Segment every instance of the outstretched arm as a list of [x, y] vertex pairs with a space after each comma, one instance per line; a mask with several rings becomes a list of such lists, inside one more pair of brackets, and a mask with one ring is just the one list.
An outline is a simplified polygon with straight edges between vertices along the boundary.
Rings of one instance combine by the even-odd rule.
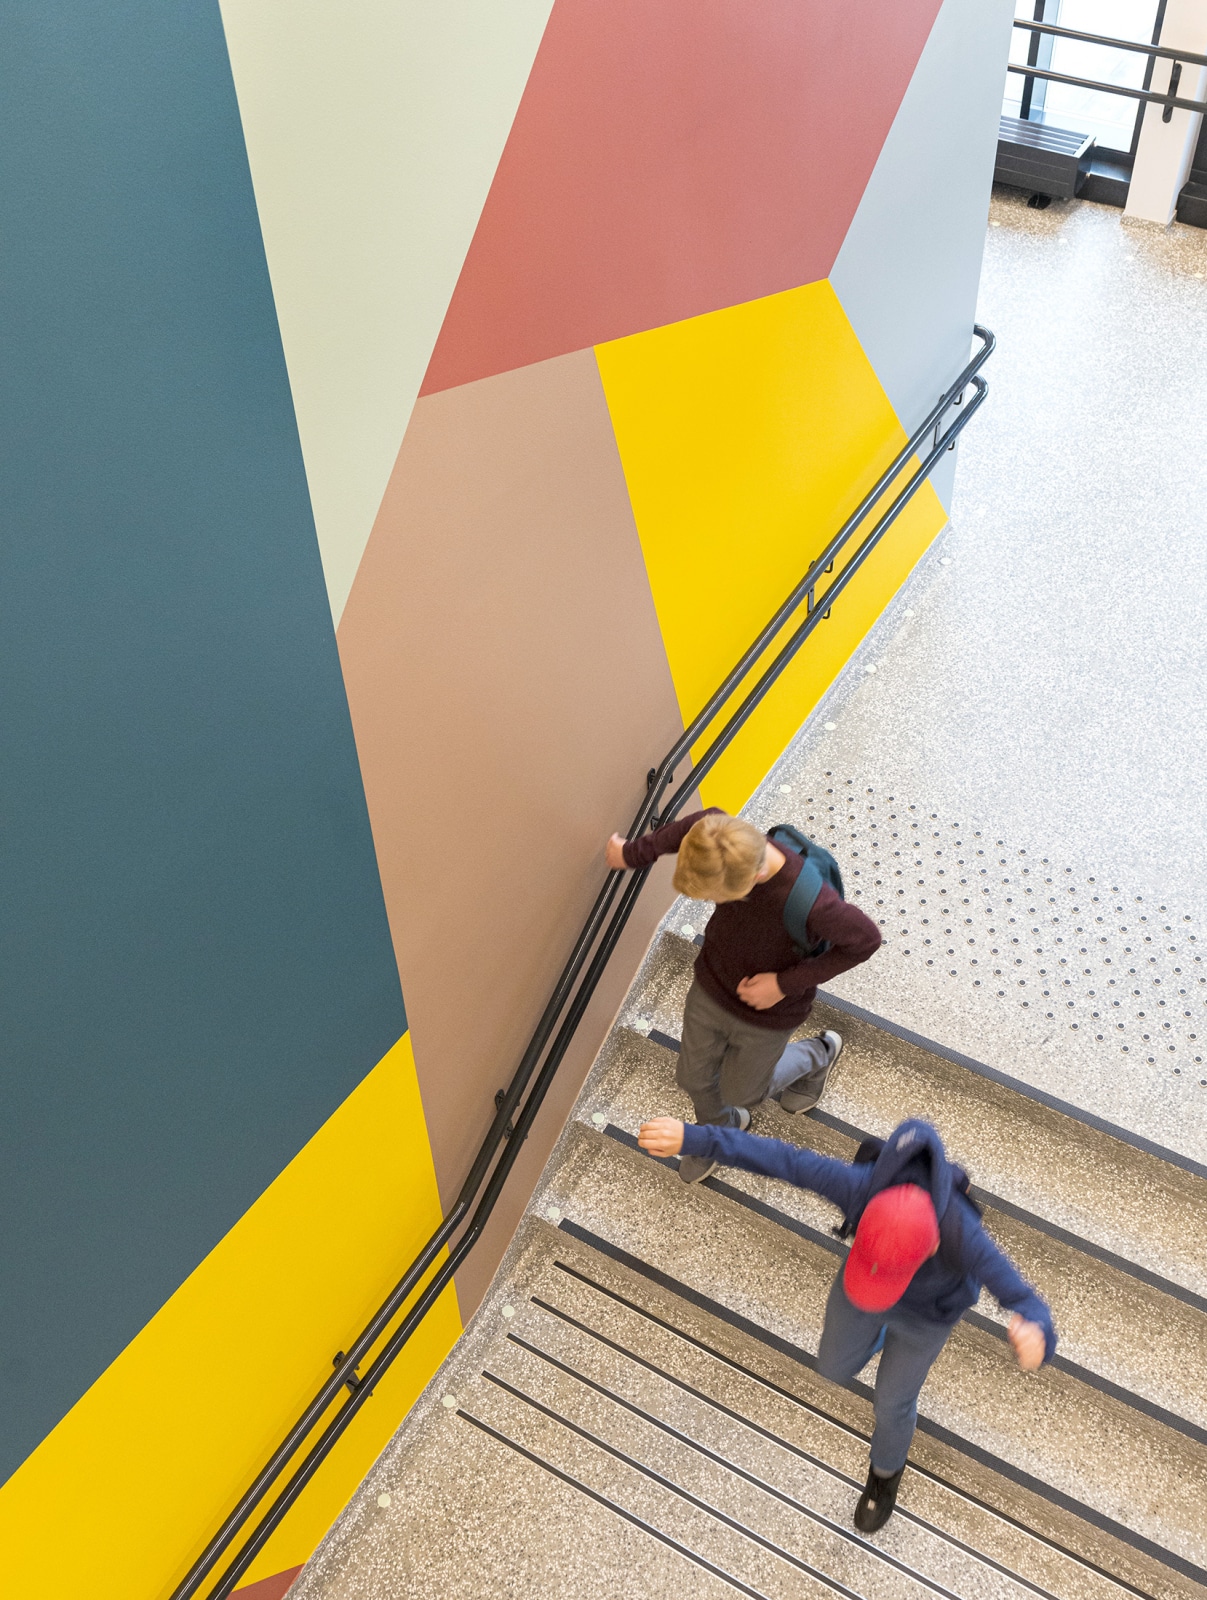
[[717, 807], [710, 807], [705, 810], [697, 811], [633, 840], [625, 840], [618, 834], [613, 834], [607, 844], [605, 853], [608, 867], [614, 870], [649, 868], [661, 855], [677, 853], [682, 840], [694, 824], [709, 813], [725, 814]]
[[703, 1156], [729, 1166], [780, 1179], [821, 1194], [849, 1214], [857, 1205], [871, 1178], [871, 1167], [856, 1168], [844, 1161], [823, 1157], [794, 1145], [730, 1128], [684, 1124], [676, 1119], [659, 1118], [643, 1124], [638, 1135], [641, 1147], [653, 1155], [669, 1156], [681, 1153]]

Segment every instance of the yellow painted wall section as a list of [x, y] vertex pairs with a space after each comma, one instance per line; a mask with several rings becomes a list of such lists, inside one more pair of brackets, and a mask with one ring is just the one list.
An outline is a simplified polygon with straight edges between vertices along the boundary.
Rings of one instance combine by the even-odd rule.
[[[675, 687], [685, 722], [698, 710], [904, 443], [906, 436], [828, 281], [824, 281], [598, 346], [596, 352]], [[743, 805], [946, 521], [942, 505], [927, 483], [888, 533], [702, 789], [706, 801], [735, 812]]]
[[[4, 1594], [57, 1600], [165, 1600], [291, 1422], [331, 1371], [331, 1357], [359, 1331], [440, 1219], [438, 1196], [408, 1034], [371, 1072], [0, 1491], [0, 1544]], [[448, 1290], [247, 1575], [244, 1584], [300, 1563], [308, 1556], [462, 1329], [452, 1288]]]

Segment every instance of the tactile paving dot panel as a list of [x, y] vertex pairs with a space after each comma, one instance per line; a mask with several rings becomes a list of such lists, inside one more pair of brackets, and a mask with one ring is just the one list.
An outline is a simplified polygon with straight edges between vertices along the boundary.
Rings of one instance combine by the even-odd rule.
[[1130, 892], [1119, 878], [1077, 876], [1073, 869], [893, 795], [827, 773], [820, 784], [783, 786], [777, 796], [761, 795], [759, 809], [786, 815], [834, 853], [841, 865], [848, 897], [876, 920], [905, 964], [916, 961], [929, 977], [976, 990], [982, 997], [1027, 1013], [1049, 1039], [1060, 1031], [1181, 1080], [1195, 1080], [1207, 1092], [1207, 960], [1189, 916]]

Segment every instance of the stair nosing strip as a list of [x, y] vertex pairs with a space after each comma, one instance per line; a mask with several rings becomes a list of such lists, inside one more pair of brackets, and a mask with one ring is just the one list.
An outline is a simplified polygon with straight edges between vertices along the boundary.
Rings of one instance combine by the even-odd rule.
[[465, 1421], [511, 1449], [565, 1484], [583, 1493], [602, 1506], [754, 1600], [768, 1600], [761, 1592], [726, 1573], [720, 1568], [640, 1517], [541, 1457], [466, 1410], [459, 1409], [457, 1414]]
[[[533, 1295], [530, 1302], [670, 1385], [680, 1389], [701, 1403], [799, 1458], [857, 1491], [862, 1490], [859, 1482], [801, 1447], [775, 1434], [769, 1429], [665, 1370], [565, 1311]], [[1053, 1593], [954, 1535], [949, 1533], [907, 1507], [898, 1505], [897, 1514], [936, 1538], [959, 1550], [971, 1559], [1046, 1600], [1058, 1600]], [[578, 1373], [567, 1364], [558, 1362], [559, 1366], [605, 1393], [610, 1393], [605, 1387]], [[855, 1536], [852, 1543], [883, 1555], [888, 1554], [865, 1538]], [[538, 1350], [513, 1333], [507, 1336], [525, 1349]], [[623, 1405], [633, 1405], [621, 1397], [609, 1395]], [[834, 1519], [824, 1518], [828, 1526], [835, 1527]], [[548, 1354], [537, 1351], [547, 1360], [551, 1359]], [[912, 1569], [906, 1568], [907, 1575], [912, 1575]], [[654, 1420], [646, 1413], [647, 1420]]]
[[[1089, 1368], [1071, 1361], [1058, 1353], [1047, 1364], [1207, 1448], [1207, 1428], [1172, 1412]], [[700, 1185], [841, 1258], [847, 1255], [849, 1246], [762, 1200], [711, 1175]], [[663, 1165], [678, 1169], [674, 1158], [647, 1157], [632, 1134], [609, 1123], [601, 1132], [623, 1146]], [[960, 1318], [1004, 1343], [1008, 1342], [1006, 1328], [970, 1307]]]
[[819, 989], [816, 996], [823, 1004], [867, 1023], [901, 1040], [973, 1073], [1105, 1135], [1200, 1178], [1207, 1179], [1207, 1165], [1147, 1138], [997, 1069], [930, 1039], [826, 990]]
[[[1166, 1294], [1207, 1315], [1207, 1297], [1061, 1227], [1015, 1203], [973, 1185], [969, 1191], [972, 1197], [1049, 1237], [1123, 1272], [1149, 1287]], [[819, 1108], [814, 1108], [806, 1114], [813, 1120], [859, 1143], [871, 1137], [869, 1133]], [[659, 1030], [652, 1030], [646, 1037], [660, 1046], [678, 1053], [681, 1041]]]
[[674, 1495], [762, 1549], [849, 1600], [867, 1600], [837, 1577], [825, 1575], [811, 1563], [780, 1546], [773, 1540], [678, 1484], [654, 1467], [637, 1459], [626, 1452], [495, 1373], [484, 1369], [482, 1377], [619, 1462]]
[[[573, 1266], [555, 1257], [553, 1264], [558, 1270], [590, 1287], [723, 1364], [731, 1367], [756, 1383], [868, 1446], [871, 1435], [787, 1389], [753, 1367], [747, 1367], [735, 1357], [713, 1347], [706, 1340], [679, 1327], [657, 1312], [630, 1299], [615, 1288], [593, 1278], [578, 1266]], [[934, 1470], [913, 1463], [910, 1470], [943, 1488], [993, 1517], [1021, 1531], [1029, 1538], [1144, 1600], [1156, 1600], [1149, 1592], [1100, 1566], [1083, 1554], [1075, 1552], [1055, 1539], [944, 1477]], [[916, 1520], [923, 1520], [913, 1513], [908, 1513]]]
[[[947, 1600], [961, 1600], [954, 1592], [889, 1551], [878, 1546], [802, 1500], [725, 1457], [665, 1420], [657, 1417], [566, 1362], [510, 1331], [507, 1339], [646, 1423], [713, 1464], [774, 1499], [876, 1561]], [[1056, 1600], [1048, 1594], [1045, 1600]]]
[[[1102, 1531], [1183, 1576], [1207, 1587], [1207, 1570], [1058, 1489], [920, 1413], [916, 1426], [933, 1438]], [[806, 1351], [695, 1290], [564, 1216], [557, 1225], [559, 1230], [738, 1330], [748, 1337], [815, 1371], [817, 1360]], [[871, 1388], [852, 1379], [845, 1387], [867, 1401], [872, 1400]], [[1103, 1574], [1119, 1582], [1113, 1573]]]

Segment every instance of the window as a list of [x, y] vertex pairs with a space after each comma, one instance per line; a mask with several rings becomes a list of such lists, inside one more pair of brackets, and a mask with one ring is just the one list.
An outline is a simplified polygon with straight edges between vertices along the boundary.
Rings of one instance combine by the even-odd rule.
[[[1008, 73], [1003, 113], [1094, 136], [1100, 146], [1113, 151], [1131, 151], [1141, 102], [1127, 97], [1039, 79], [1031, 80], [1030, 96], [1027, 92], [1028, 80], [1020, 74]], [[1144, 88], [1150, 59], [1141, 54], [1073, 40], [1039, 36], [1038, 48], [1032, 42], [1037, 37], [1015, 28], [1009, 60], [1103, 83], [1135, 88]], [[1153, 42], [1162, 7], [1157, 0], [1045, 0], [1016, 0], [1016, 16], [1147, 44]]]

